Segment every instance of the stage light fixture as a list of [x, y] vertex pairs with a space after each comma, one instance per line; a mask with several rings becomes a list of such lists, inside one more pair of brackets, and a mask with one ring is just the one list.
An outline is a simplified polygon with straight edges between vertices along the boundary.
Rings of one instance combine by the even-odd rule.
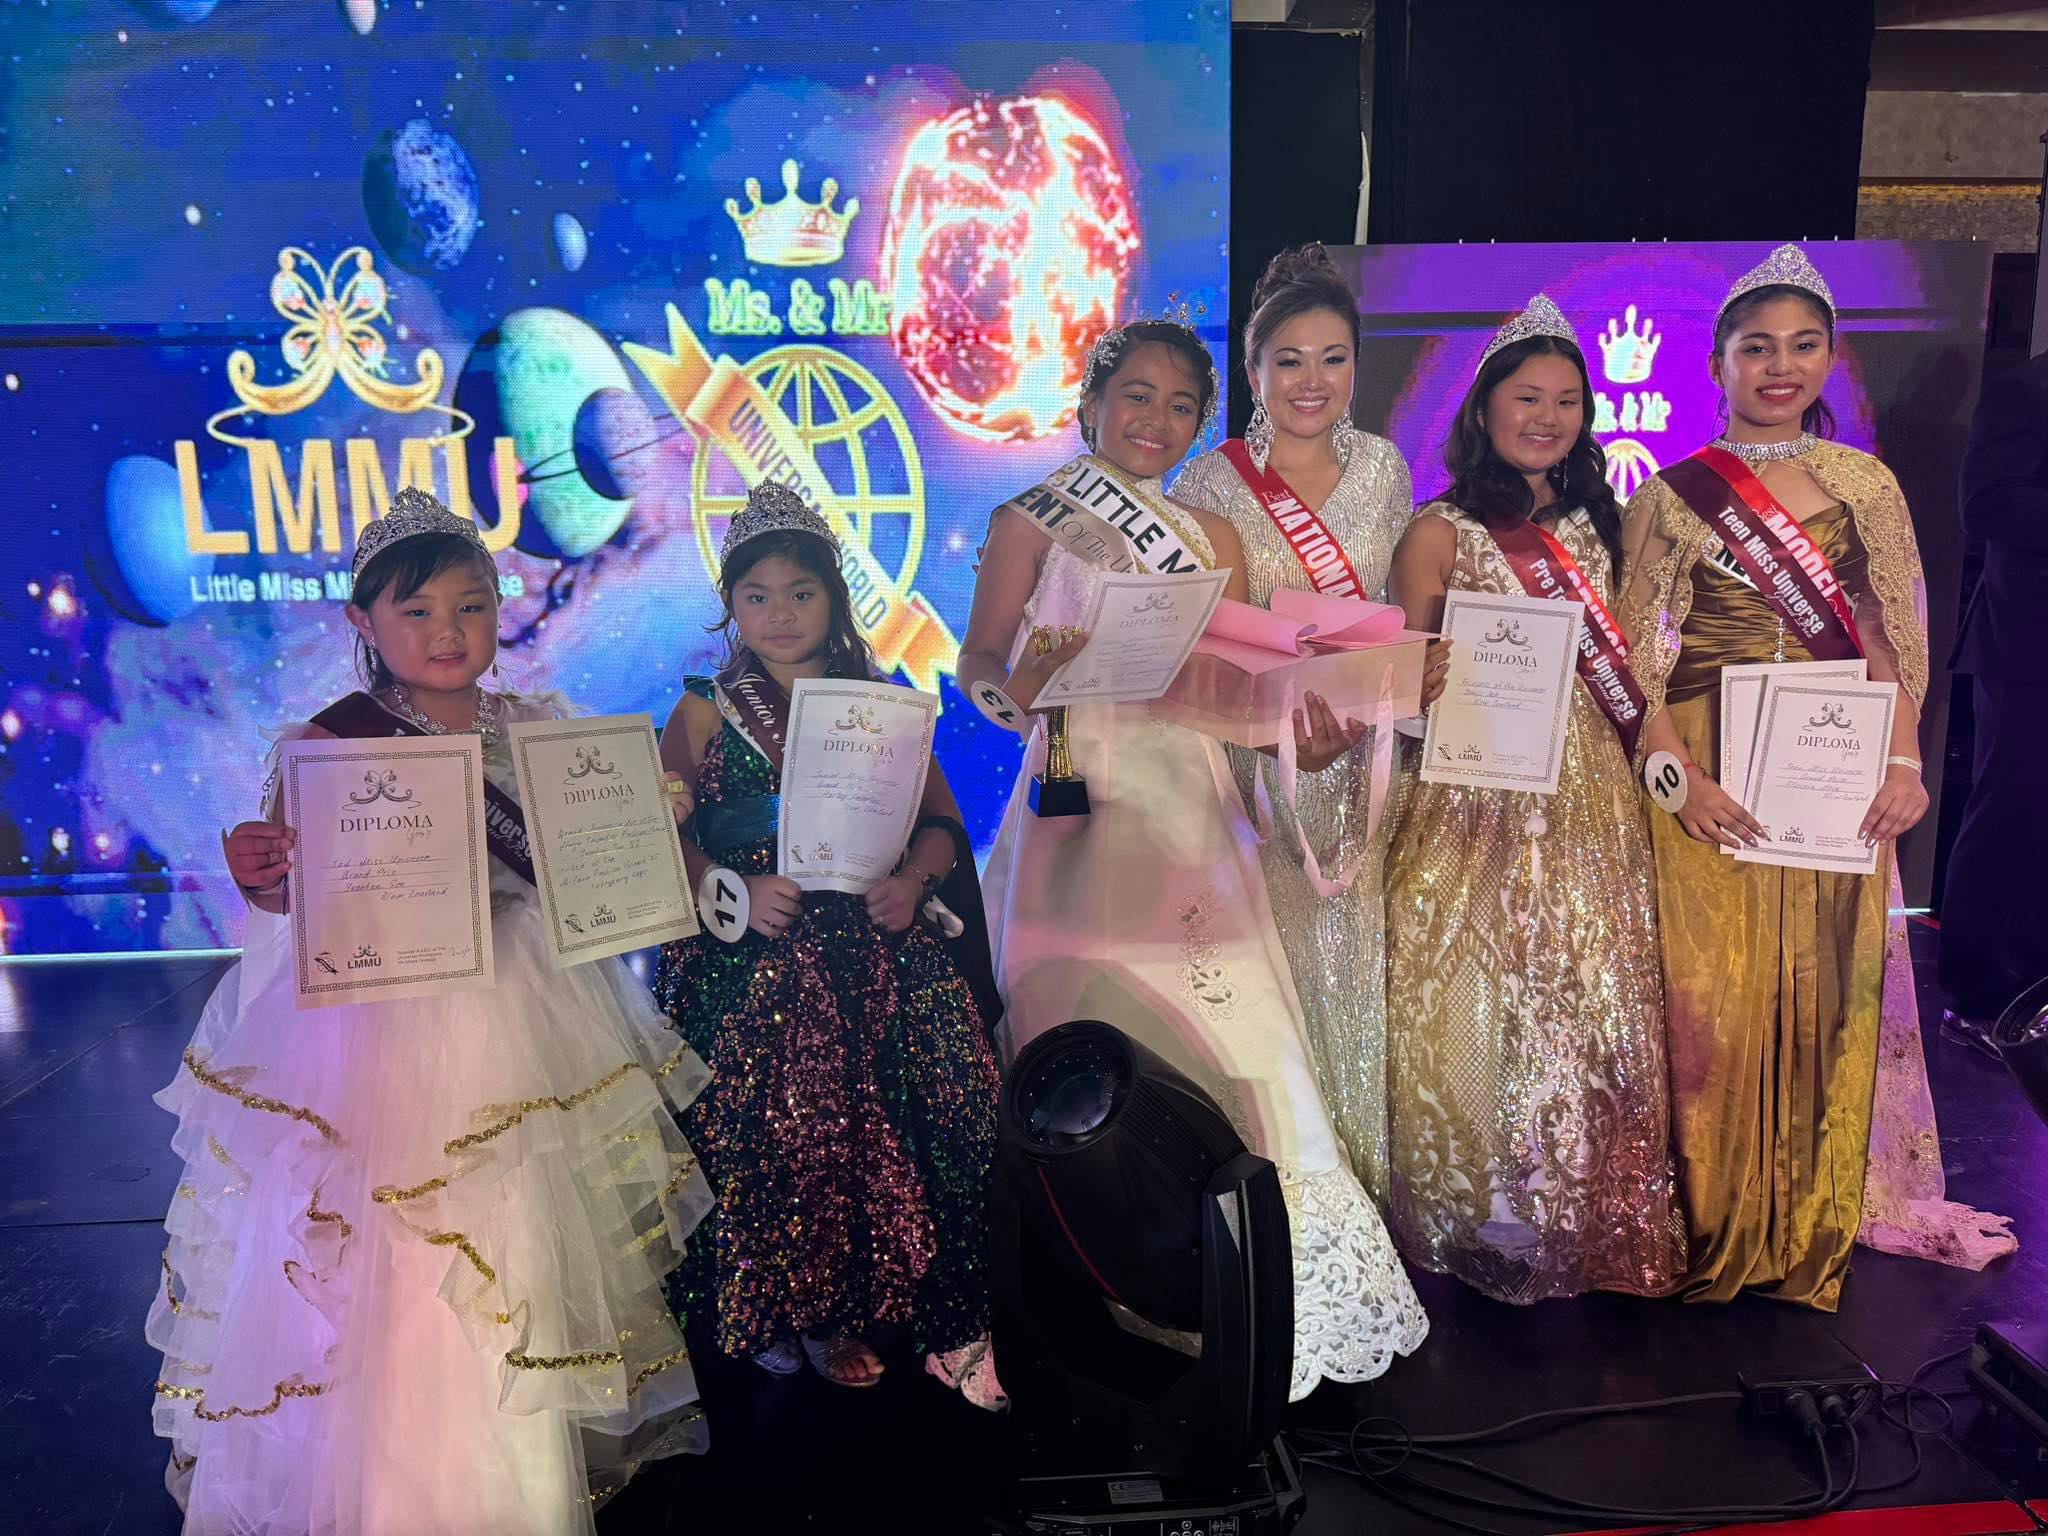
[[1993, 1039], [2006, 1064], [2044, 1123], [2048, 1123], [2048, 976], [2023, 991], [2003, 1012], [1992, 1029]]
[[1292, 1367], [1293, 1253], [1275, 1167], [1248, 1151], [1216, 1103], [1159, 1057], [1106, 1023], [1079, 1020], [1051, 1030], [1020, 1053], [1004, 1085], [991, 1224], [993, 1340], [1011, 1402], [1021, 1461], [1011, 1517], [1024, 1529], [1282, 1532], [1304, 1509], [1294, 1458], [1277, 1440]]

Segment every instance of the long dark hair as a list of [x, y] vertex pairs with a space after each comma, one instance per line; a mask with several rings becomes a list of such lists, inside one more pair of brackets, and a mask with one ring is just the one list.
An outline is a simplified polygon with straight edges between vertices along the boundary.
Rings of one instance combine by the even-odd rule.
[[[1778, 299], [1791, 298], [1803, 302], [1823, 323], [1831, 354], [1836, 345], [1836, 320], [1831, 306], [1810, 290], [1791, 284], [1766, 285], [1746, 293], [1725, 308], [1717, 319], [1714, 334], [1714, 354], [1718, 359], [1728, 342], [1759, 308]], [[1819, 437], [1832, 438], [1837, 429], [1836, 418], [1825, 400], [1819, 397], [1802, 412], [1801, 430]]]
[[[1096, 402], [1129, 355], [1140, 346], [1155, 343], [1166, 346], [1180, 358], [1196, 382], [1197, 421], [1205, 424], [1215, 396], [1216, 380], [1214, 365], [1207, 349], [1191, 329], [1170, 320], [1136, 320], [1112, 331], [1092, 350], [1082, 384], [1080, 403]], [[1083, 417], [1080, 424], [1084, 441], [1092, 452], [1095, 447], [1095, 431]]]
[[1342, 317], [1350, 328], [1355, 354], [1363, 325], [1356, 303], [1325, 248], [1318, 242], [1280, 251], [1268, 263], [1253, 289], [1250, 311], [1243, 338], [1247, 367], [1255, 369], [1263, 352], [1281, 328], [1299, 315], [1325, 309]]
[[1610, 559], [1610, 577], [1618, 581], [1622, 563], [1621, 512], [1606, 475], [1606, 456], [1592, 432], [1592, 390], [1583, 354], [1575, 344], [1560, 337], [1534, 336], [1504, 346], [1485, 361], [1459, 408], [1443, 456], [1454, 480], [1445, 498], [1488, 528], [1510, 525], [1533, 513], [1536, 498], [1525, 477], [1496, 453], [1481, 417], [1492, 391], [1532, 356], [1553, 355], [1569, 360], [1578, 373], [1585, 410], [1577, 441], [1547, 476], [1564, 510], [1575, 504], [1585, 508]]
[[844, 678], [867, 678], [874, 674], [872, 654], [854, 619], [851, 596], [837, 559], [829, 545], [815, 534], [795, 529], [781, 529], [748, 539], [729, 554], [720, 568], [719, 583], [724, 617], [708, 631], [725, 635], [727, 651], [721, 669], [732, 666], [748, 653], [733, 616], [732, 593], [752, 568], [766, 558], [777, 556], [787, 559], [817, 579], [826, 592], [832, 615], [825, 641], [826, 675]]
[[[354, 577], [349, 604], [367, 613], [373, 603], [388, 592], [396, 603], [406, 601], [441, 573], [465, 563], [476, 563], [496, 600], [498, 585], [493, 568], [472, 540], [455, 533], [432, 533], [404, 538], [372, 557]], [[371, 692], [391, 686], [398, 680], [358, 630], [355, 640], [357, 674]]]

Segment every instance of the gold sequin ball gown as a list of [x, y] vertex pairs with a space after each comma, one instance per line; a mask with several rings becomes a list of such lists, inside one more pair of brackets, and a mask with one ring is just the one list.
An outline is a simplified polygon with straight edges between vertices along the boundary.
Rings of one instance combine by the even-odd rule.
[[[533, 887], [494, 859], [490, 867], [496, 986], [486, 990], [303, 1011], [294, 1008], [288, 919], [251, 909], [242, 954], [207, 1004], [177, 1076], [156, 1101], [178, 1119], [172, 1146], [183, 1162], [146, 1336], [162, 1353], [154, 1425], [172, 1446], [167, 1480], [191, 1533], [532, 1533], [595, 1532], [594, 1507], [643, 1461], [705, 1444], [692, 1367], [662, 1289], [688, 1232], [710, 1205], [710, 1189], [672, 1114], [702, 1090], [708, 1073], [620, 959], [554, 969]], [[560, 718], [559, 700], [504, 698], [500, 722]], [[484, 753], [488, 780], [517, 799], [511, 753], [502, 738]]]
[[[1834, 1311], [1866, 1202], [1866, 1174], [1900, 1193], [1883, 1206], [1885, 1246], [1940, 1257], [1975, 1249], [1999, 1223], [1941, 1198], [1938, 1148], [1914, 1018], [1885, 1019], [1888, 949], [1895, 969], [1909, 963], [1887, 913], [1895, 883], [1888, 847], [1875, 875], [1845, 875], [1740, 862], [1688, 837], [1675, 816], [1650, 811], [1663, 949], [1677, 1168], [1690, 1226], [1688, 1298], [1724, 1301], [1748, 1287], [1783, 1300]], [[1758, 592], [1714, 563], [1721, 541], [1664, 480], [1653, 476], [1629, 502], [1623, 623], [1651, 714], [1666, 706], [1688, 756], [1718, 780], [1719, 673], [1725, 665], [1811, 658]], [[1788, 464], [1809, 474], [1832, 504], [1801, 519], [1848, 593], [1866, 653], [1889, 668], [1916, 706], [1925, 699], [1928, 671], [1921, 569], [1905, 501], [1889, 469], [1868, 454], [1816, 438]], [[1935, 1174], [1886, 1171], [1886, 1158], [1931, 1159]], [[1912, 1009], [1911, 987], [1891, 987], [1895, 1009]]]
[[[1030, 776], [1044, 767], [1045, 730], [1032, 734], [984, 879], [1010, 1055], [1062, 1022], [1105, 1020], [1164, 1058], [1219, 1102], [1250, 1149], [1276, 1163], [1295, 1249], [1295, 1342], [1290, 1397], [1303, 1398], [1321, 1378], [1352, 1383], [1376, 1377], [1425, 1338], [1428, 1322], [1377, 1211], [1345, 1163], [1303, 1039], [1301, 1008], [1267, 901], [1253, 832], [1218, 742], [1157, 717], [1146, 703], [1070, 706], [1073, 768], [1087, 781], [1090, 815], [1040, 819], [1027, 806]], [[1077, 623], [1086, 613], [1095, 573], [1067, 551], [1049, 546], [1012, 650], [1013, 666], [1033, 625]], [[1207, 565], [1215, 554], [1192, 515], [1171, 506], [1155, 479], [1138, 485]]]
[[[1526, 1303], [1598, 1289], [1654, 1294], [1667, 1290], [1683, 1269], [1686, 1229], [1675, 1204], [1653, 865], [1641, 801], [1620, 739], [1582, 681], [1574, 680], [1558, 792], [1547, 795], [1414, 781], [1407, 792], [1387, 863], [1392, 1187], [1388, 1219], [1407, 1258], [1507, 1302]], [[1487, 529], [1449, 503], [1423, 508], [1457, 531], [1450, 590], [1524, 596], [1525, 590]], [[1611, 560], [1586, 512], [1574, 509], [1551, 529], [1605, 601], [1611, 592]]]
[[[1385, 950], [1383, 867], [1393, 817], [1386, 815], [1368, 842], [1368, 793], [1374, 744], [1370, 731], [1345, 762], [1297, 779], [1298, 820], [1326, 873], [1357, 866], [1352, 885], [1329, 900], [1317, 895], [1302, 866], [1295, 816], [1284, 801], [1273, 759], [1232, 747], [1229, 756], [1240, 793], [1249, 807], [1256, 773], [1265, 773], [1276, 826], [1260, 850], [1260, 863], [1303, 1012], [1319, 1081], [1357, 1177], [1382, 1205], [1388, 1193]], [[1414, 513], [1409, 466], [1386, 439], [1359, 431], [1342, 454], [1342, 475], [1319, 515], [1352, 563], [1364, 595], [1382, 601], [1393, 551]], [[1227, 458], [1214, 450], [1192, 461], [1174, 485], [1174, 496], [1229, 518], [1244, 544], [1250, 601], [1265, 608], [1275, 588], [1312, 589], [1297, 555]]]

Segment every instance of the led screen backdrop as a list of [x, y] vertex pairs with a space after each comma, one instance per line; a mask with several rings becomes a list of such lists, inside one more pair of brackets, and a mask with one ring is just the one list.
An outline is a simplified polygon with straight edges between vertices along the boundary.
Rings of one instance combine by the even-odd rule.
[[[1610, 477], [1625, 496], [1651, 474], [1716, 435], [1720, 398], [1707, 371], [1716, 309], [1732, 282], [1769, 253], [1770, 243], [1382, 246], [1336, 252], [1362, 302], [1367, 332], [1357, 388], [1357, 418], [1394, 439], [1413, 467], [1417, 499], [1429, 499], [1449, 482], [1441, 458], [1448, 431], [1486, 343], [1500, 322], [1540, 290], [1557, 302], [1578, 331], [1594, 387], [1595, 428], [1609, 456]], [[1895, 471], [1912, 509], [1926, 572], [1934, 678], [1922, 729], [1930, 791], [1938, 798], [1948, 679], [1943, 663], [1953, 639], [1963, 543], [1955, 503], [1956, 478], [1980, 374], [1990, 266], [1988, 247], [1961, 243], [1821, 242], [1807, 248], [1833, 289], [1840, 316], [1839, 359], [1826, 393], [1844, 441], [1878, 454]], [[1908, 898], [1924, 904], [1935, 830], [1932, 818], [1902, 846]]]
[[585, 709], [665, 714], [686, 674], [715, 664], [713, 553], [746, 484], [767, 473], [800, 482], [841, 529], [861, 619], [892, 675], [947, 694], [939, 748], [984, 841], [1015, 768], [1016, 746], [963, 706], [950, 681], [988, 509], [1076, 451], [1070, 415], [1084, 349], [1110, 319], [1181, 296], [1223, 315], [1228, 20], [1223, 4], [648, 3], [587, 6], [488, 0], [73, 0], [0, 9], [0, 194], [9, 281], [0, 287], [0, 449], [16, 470], [0, 533], [0, 915], [9, 952], [233, 944], [241, 910], [220, 869], [218, 830], [254, 811], [265, 729], [303, 716], [350, 685], [341, 603], [356, 535], [403, 483], [421, 483], [475, 516], [501, 553], [507, 679], [560, 688]]

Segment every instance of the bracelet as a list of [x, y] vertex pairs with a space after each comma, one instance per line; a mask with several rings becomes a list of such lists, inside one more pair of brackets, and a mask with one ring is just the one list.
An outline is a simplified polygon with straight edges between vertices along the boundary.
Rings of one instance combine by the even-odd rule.
[[1913, 770], [1917, 775], [1923, 771], [1923, 764], [1920, 760], [1902, 755], [1894, 755], [1886, 758], [1886, 765], [1907, 767]]
[[281, 876], [269, 885], [261, 888], [249, 887], [237, 881], [237, 887], [246, 897], [260, 897], [276, 894], [286, 886], [288, 876]]

